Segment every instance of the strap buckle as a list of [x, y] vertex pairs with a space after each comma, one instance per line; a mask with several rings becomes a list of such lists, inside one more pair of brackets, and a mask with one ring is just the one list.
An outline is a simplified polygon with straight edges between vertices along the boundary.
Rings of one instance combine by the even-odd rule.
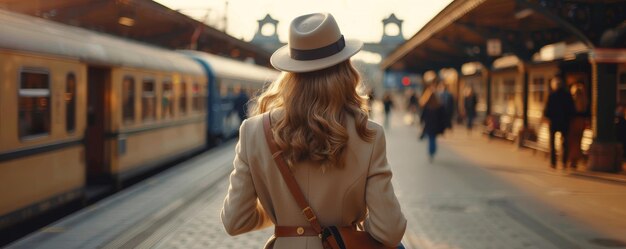
[[313, 211], [310, 207], [311, 206], [308, 206], [302, 210], [303, 215], [306, 217], [307, 221], [311, 222], [313, 220], [317, 219], [317, 218]]

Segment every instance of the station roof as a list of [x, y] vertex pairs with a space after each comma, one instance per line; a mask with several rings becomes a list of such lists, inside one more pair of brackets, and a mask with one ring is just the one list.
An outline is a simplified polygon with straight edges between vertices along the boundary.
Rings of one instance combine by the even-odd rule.
[[420, 73], [430, 70], [436, 70], [447, 67], [459, 68], [464, 63], [476, 61], [489, 65], [498, 57], [487, 54], [487, 41], [495, 39], [500, 40], [501, 55], [513, 54], [527, 61], [545, 45], [563, 41], [568, 43], [581, 42], [590, 48], [599, 44], [602, 33], [606, 30], [620, 25], [625, 19], [625, 0], [569, 0], [556, 1], [534, 0], [455, 0], [439, 13], [411, 38], [396, 48], [381, 64], [381, 68], [387, 69]]
[[171, 49], [189, 49], [194, 40], [197, 49], [210, 53], [242, 60], [253, 57], [257, 64], [269, 66], [269, 53], [249, 43], [230, 36], [225, 33], [151, 0], [64, 0], [60, 1], [42, 0], [0, 0], [0, 7], [11, 11], [39, 17], [58, 22], [111, 34], [144, 42]]

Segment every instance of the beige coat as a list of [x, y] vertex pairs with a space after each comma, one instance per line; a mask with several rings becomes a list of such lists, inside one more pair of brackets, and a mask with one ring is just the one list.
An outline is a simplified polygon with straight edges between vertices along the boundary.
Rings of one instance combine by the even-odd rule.
[[[350, 116], [347, 120], [349, 137], [347, 149], [347, 166], [343, 169], [330, 168], [323, 172], [318, 165], [310, 162], [302, 162], [292, 166], [292, 171], [304, 194], [318, 218], [322, 226], [329, 225], [346, 226], [364, 220], [364, 227], [375, 239], [389, 246], [398, 245], [405, 231], [406, 221], [394, 192], [391, 182], [392, 173], [386, 157], [386, 146], [384, 132], [381, 126], [370, 121], [367, 127], [376, 131], [375, 140], [371, 143], [365, 142], [358, 136], [354, 124], [354, 118]], [[234, 160], [234, 169], [230, 176], [230, 185], [221, 214], [222, 221], [228, 234], [236, 235], [263, 228], [276, 224], [280, 226], [311, 226], [305, 219], [281, 176], [279, 171], [272, 158], [264, 136], [262, 114], [248, 119], [241, 124], [239, 141], [236, 148], [236, 156]], [[303, 248], [322, 249], [319, 237], [282, 237], [268, 242], [267, 248], [283, 249], [298, 249]]]

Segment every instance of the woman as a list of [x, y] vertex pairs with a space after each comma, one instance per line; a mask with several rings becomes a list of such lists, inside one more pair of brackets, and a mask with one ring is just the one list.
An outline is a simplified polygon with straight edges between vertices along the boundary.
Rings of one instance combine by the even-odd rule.
[[427, 88], [420, 102], [424, 105], [420, 120], [423, 126], [423, 130], [420, 139], [423, 139], [424, 137], [428, 137], [429, 144], [428, 149], [429, 158], [429, 162], [433, 162], [437, 147], [436, 142], [436, 137], [441, 134], [442, 134], [446, 127], [446, 114], [443, 106], [438, 99], [431, 88]]
[[570, 120], [568, 133], [569, 139], [569, 159], [570, 163], [569, 168], [576, 169], [578, 161], [582, 158], [581, 142], [586, 125], [588, 113], [588, 102], [584, 84], [580, 82], [574, 84], [570, 87], [570, 91], [575, 109], [574, 115]]
[[391, 169], [386, 160], [385, 139], [382, 127], [368, 120], [366, 102], [356, 91], [360, 83], [360, 76], [348, 59], [363, 47], [360, 41], [344, 40], [332, 15], [317, 13], [298, 17], [291, 22], [289, 45], [279, 49], [271, 57], [272, 66], [284, 72], [258, 99], [258, 104], [254, 112], [255, 116], [245, 120], [241, 127], [230, 185], [221, 214], [223, 224], [228, 234], [235, 235], [274, 225], [281, 228], [294, 228], [289, 236], [271, 237], [265, 248], [287, 249], [300, 248], [323, 248], [318, 234], [310, 234], [311, 228], [291, 194], [275, 163], [266, 143], [261, 114], [270, 112], [273, 136], [281, 151], [280, 155], [286, 161], [306, 199], [322, 226], [349, 226], [362, 223], [364, 228], [375, 239], [388, 246], [398, 246], [407, 224], [391, 185]]

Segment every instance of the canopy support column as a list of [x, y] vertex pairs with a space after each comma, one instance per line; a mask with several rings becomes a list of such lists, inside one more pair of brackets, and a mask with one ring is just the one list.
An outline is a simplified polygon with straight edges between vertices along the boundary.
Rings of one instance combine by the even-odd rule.
[[592, 69], [592, 126], [594, 138], [589, 150], [589, 161], [588, 168], [594, 171], [617, 172], [622, 171], [622, 145], [616, 141], [615, 126], [614, 122], [615, 118], [617, 79], [617, 63], [612, 59], [613, 55], [626, 52], [626, 50], [614, 51], [618, 49], [594, 49], [590, 57], [590, 61]]

